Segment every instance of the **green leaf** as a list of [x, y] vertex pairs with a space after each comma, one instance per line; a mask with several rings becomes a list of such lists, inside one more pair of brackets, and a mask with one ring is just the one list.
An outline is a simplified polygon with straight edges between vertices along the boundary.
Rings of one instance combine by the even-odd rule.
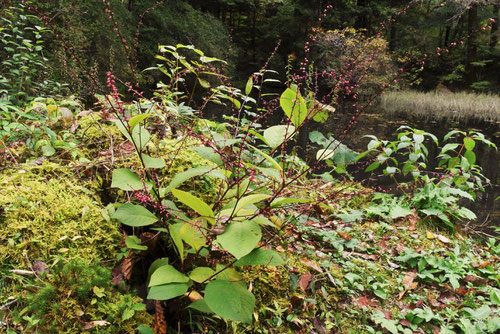
[[226, 176], [217, 168], [209, 166], [201, 166], [199, 167], [191, 168], [183, 172], [176, 174], [166, 189], [177, 188], [181, 184], [187, 180], [194, 177], [202, 175], [208, 175], [224, 180], [226, 179]]
[[129, 236], [125, 238], [125, 243], [127, 247], [131, 249], [142, 250], [146, 250], [149, 248], [146, 246], [140, 245], [141, 241], [137, 236]]
[[206, 240], [202, 233], [195, 227], [190, 224], [192, 223], [184, 223], [182, 227], [179, 230], [179, 234], [183, 240], [197, 251], [202, 248], [206, 246]]
[[151, 277], [152, 274], [160, 267], [168, 264], [169, 263], [169, 259], [166, 257], [162, 258], [160, 258], [155, 260], [150, 266], [148, 270], [147, 282], [148, 281], [149, 281]]
[[164, 168], [166, 164], [165, 163], [164, 159], [160, 158], [156, 158], [150, 157], [150, 156], [143, 153], [142, 155], [141, 155], [144, 162], [146, 168]]
[[278, 197], [271, 202], [271, 207], [280, 207], [288, 204], [301, 203], [309, 203], [313, 201], [312, 199], [304, 198], [286, 198]]
[[291, 125], [287, 126], [288, 125], [277, 125], [268, 128], [264, 132], [264, 138], [267, 144], [273, 149], [281, 145], [285, 141], [289, 140], [295, 132], [295, 127]]
[[250, 147], [271, 163], [273, 167], [281, 173], [282, 172], [282, 168], [272, 157], [258, 149], [248, 144], [249, 148]]
[[145, 325], [139, 325], [141, 326], [137, 327], [137, 332], [138, 330], [140, 334], [155, 334], [153, 330], [149, 326]]
[[116, 169], [113, 171], [111, 187], [116, 188], [127, 191], [142, 190], [144, 189], [144, 184], [137, 175], [128, 169], [122, 168], [120, 169]]
[[476, 160], [476, 156], [474, 152], [472, 151], [466, 151], [464, 154], [464, 156], [467, 160], [472, 167], [475, 164]]
[[214, 214], [212, 210], [205, 202], [198, 198], [186, 192], [176, 189], [171, 189], [172, 194], [181, 202], [195, 211], [203, 217], [208, 218], [211, 223], [214, 224]]
[[186, 293], [188, 289], [188, 284], [184, 283], [173, 283], [169, 284], [156, 286], [151, 287], [147, 296], [147, 299], [160, 300], [166, 300], [174, 298], [182, 295]]
[[463, 141], [464, 143], [464, 145], [467, 151], [472, 151], [474, 149], [476, 142], [475, 144], [475, 140], [469, 137], [464, 137]]
[[468, 314], [469, 312], [470, 318], [471, 318], [475, 320], [483, 320], [489, 317], [491, 313], [491, 309], [488, 305], [484, 305], [477, 309], [473, 310], [469, 309], [471, 308], [467, 308], [463, 309], [466, 310]]
[[307, 117], [308, 111], [306, 103], [302, 96], [297, 91], [297, 86], [292, 84], [292, 87], [286, 89], [283, 93], [280, 98], [280, 105], [287, 116], [295, 127], [300, 127]]
[[135, 144], [140, 151], [146, 145], [150, 138], [150, 134], [144, 127], [140, 126], [135, 126], [131, 131], [132, 135], [130, 135], [129, 131], [125, 126], [119, 119], [114, 121], [115, 124], [126, 139]]
[[53, 146], [49, 144], [46, 145], [42, 146], [42, 154], [45, 156], [50, 156], [54, 155], [56, 151], [55, 150]]
[[228, 225], [224, 233], [217, 236], [217, 240], [222, 246], [226, 250], [236, 257], [238, 259], [248, 254], [256, 247], [262, 236], [260, 226], [256, 223], [252, 221], [244, 221], [240, 222], [235, 222]]
[[490, 300], [495, 304], [500, 306], [500, 290], [496, 288], [491, 288], [490, 293]]
[[234, 210], [235, 215], [236, 214], [242, 209], [248, 206], [259, 202], [266, 199], [270, 198], [272, 196], [265, 194], [252, 194], [254, 195], [249, 195], [239, 199]]
[[126, 308], [122, 315], [122, 319], [120, 320], [125, 321], [133, 317], [135, 312], [133, 309], [131, 309], [127, 308], [127, 310]]
[[174, 268], [172, 265], [166, 264], [156, 269], [151, 276], [149, 284], [149, 287], [161, 285], [169, 283], [185, 283], [189, 282], [189, 278]]
[[190, 149], [194, 151], [203, 158], [215, 163], [215, 164], [219, 166], [223, 164], [223, 162], [219, 154], [212, 149], [212, 148], [204, 146], [201, 146], [197, 147], [190, 147]]
[[151, 115], [149, 114], [140, 114], [131, 118], [128, 123], [129, 125], [130, 131], [132, 131], [138, 124], [146, 119]]
[[374, 162], [368, 166], [365, 171], [365, 172], [369, 172], [374, 170], [378, 168], [380, 165], [380, 163], [378, 162]]
[[459, 145], [460, 144], [453, 143], [449, 143], [447, 144], [442, 148], [441, 153], [442, 154], [443, 154], [448, 151], [451, 150], [455, 150]]
[[278, 252], [270, 250], [260, 248], [254, 250], [250, 253], [240, 259], [234, 264], [235, 266], [256, 265], [278, 266], [283, 264], [284, 262], [282, 258]]
[[184, 246], [180, 232], [180, 230], [184, 224], [185, 223], [178, 223], [176, 224], [170, 225], [168, 228], [170, 235], [174, 243], [179, 254], [180, 259], [182, 263], [184, 259]]
[[210, 83], [207, 81], [203, 79], [199, 78], [198, 77], [198, 81], [203, 88], [207, 89], [211, 87]]
[[208, 267], [197, 267], [189, 274], [189, 278], [194, 281], [198, 283], [202, 283], [203, 282], [215, 274], [214, 270]]
[[250, 77], [247, 82], [246, 84], [245, 91], [245, 95], [249, 95], [253, 87], [253, 77]]
[[333, 157], [335, 153], [335, 150], [329, 149], [321, 149], [317, 151], [316, 156], [316, 160], [318, 160], [320, 161], [329, 159]]
[[242, 286], [228, 281], [216, 280], [208, 283], [205, 290], [205, 302], [210, 309], [218, 315], [225, 319], [247, 323], [252, 323], [252, 316], [255, 305], [255, 296]]
[[398, 205], [391, 207], [389, 214], [389, 218], [393, 218], [392, 219], [396, 218], [405, 217], [412, 214], [412, 210], [408, 209]]
[[113, 215], [112, 218], [119, 220], [122, 224], [135, 227], [146, 226], [154, 224], [158, 219], [155, 215], [145, 208], [139, 205], [135, 205], [130, 203], [126, 203], [118, 208]]
[[205, 299], [198, 299], [191, 303], [188, 307], [204, 313], [214, 313], [208, 306], [206, 303]]

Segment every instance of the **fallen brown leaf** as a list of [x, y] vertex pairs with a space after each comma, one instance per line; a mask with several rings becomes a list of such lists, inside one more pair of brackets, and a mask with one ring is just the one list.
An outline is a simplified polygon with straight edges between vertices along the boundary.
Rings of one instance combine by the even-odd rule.
[[363, 297], [358, 297], [356, 301], [359, 306], [364, 307], [379, 307], [381, 306], [379, 302], [375, 300], [369, 298], [365, 296]]
[[340, 231], [336, 233], [343, 239], [347, 241], [349, 241], [353, 238], [352, 237], [349, 233], [341, 232]]
[[81, 329], [84, 331], [89, 330], [95, 327], [100, 326], [106, 326], [110, 324], [109, 322], [100, 320], [102, 321], [97, 321], [85, 322], [84, 325]]
[[298, 281], [298, 285], [301, 289], [301, 290], [305, 292], [308, 287], [310, 282], [314, 277], [314, 275], [309, 273], [307, 273], [300, 276]]
[[315, 262], [312, 261], [305, 258], [301, 258], [300, 261], [302, 263], [308, 267], [313, 269], [320, 273], [323, 273], [323, 269]]
[[413, 281], [416, 278], [417, 274], [416, 272], [407, 272], [405, 276], [402, 281], [402, 283], [405, 288], [405, 290], [400, 292], [399, 294], [399, 298], [397, 299], [401, 300], [405, 293], [409, 290], [415, 289], [417, 287], [418, 283]]

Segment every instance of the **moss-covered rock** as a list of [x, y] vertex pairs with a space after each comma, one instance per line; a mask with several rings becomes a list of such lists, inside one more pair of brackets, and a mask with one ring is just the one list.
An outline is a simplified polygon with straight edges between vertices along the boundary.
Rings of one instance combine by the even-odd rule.
[[40, 260], [47, 262], [54, 261], [57, 257], [85, 259], [88, 263], [115, 257], [121, 236], [118, 225], [104, 219], [99, 201], [88, 188], [93, 186], [78, 181], [72, 170], [55, 164], [46, 163], [41, 166], [26, 166], [21, 169], [11, 169], [3, 171], [0, 177], [0, 207], [2, 211], [0, 218], [0, 264], [4, 265], [8, 264], [18, 269], [29, 269], [28, 261]]

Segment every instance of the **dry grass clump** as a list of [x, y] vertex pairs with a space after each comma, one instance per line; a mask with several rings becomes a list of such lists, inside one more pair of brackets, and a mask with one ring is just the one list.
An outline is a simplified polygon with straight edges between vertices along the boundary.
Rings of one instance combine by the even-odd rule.
[[380, 107], [387, 113], [391, 115], [398, 114], [403, 114], [423, 118], [439, 120], [445, 118], [457, 121], [472, 121], [474, 120], [500, 122], [500, 96], [488, 94], [460, 93], [452, 93], [440, 94], [436, 92], [431, 92], [425, 93], [414, 91], [395, 91], [393, 92], [388, 92], [381, 97], [380, 102]]

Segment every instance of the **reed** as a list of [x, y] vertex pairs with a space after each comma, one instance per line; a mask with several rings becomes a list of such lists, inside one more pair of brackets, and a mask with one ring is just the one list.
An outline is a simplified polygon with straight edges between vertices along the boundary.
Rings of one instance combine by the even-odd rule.
[[380, 99], [380, 108], [389, 115], [400, 115], [439, 120], [444, 118], [456, 121], [475, 121], [500, 122], [500, 96], [491, 94], [459, 93], [454, 93], [448, 92], [444, 93], [430, 92], [425, 93], [414, 91], [394, 91], [385, 93]]

